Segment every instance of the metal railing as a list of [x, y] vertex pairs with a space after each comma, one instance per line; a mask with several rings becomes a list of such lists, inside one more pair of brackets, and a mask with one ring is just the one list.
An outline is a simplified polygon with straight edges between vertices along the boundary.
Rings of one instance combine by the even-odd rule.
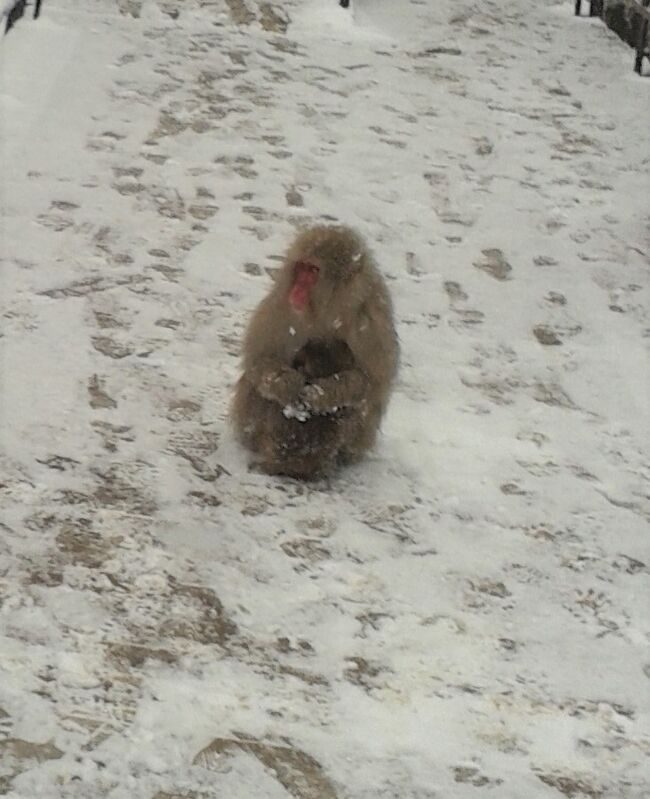
[[[638, 15], [638, 28], [636, 34], [636, 41], [628, 41], [635, 49], [634, 71], [641, 76], [643, 72], [643, 62], [644, 58], [650, 59], [650, 52], [648, 42], [648, 35], [650, 24], [650, 0], [615, 0], [620, 5], [624, 5], [628, 11], [628, 15]], [[605, 18], [608, 11], [607, 0], [589, 0], [589, 17], [600, 16]], [[582, 0], [575, 0], [575, 16], [581, 15]]]
[[[18, 20], [23, 17], [26, 8], [28, 4], [27, 0], [17, 0], [7, 13], [4, 33], [8, 33]], [[42, 0], [35, 0], [33, 18], [38, 18], [40, 12]], [[2, 18], [0, 16], [0, 24]]]

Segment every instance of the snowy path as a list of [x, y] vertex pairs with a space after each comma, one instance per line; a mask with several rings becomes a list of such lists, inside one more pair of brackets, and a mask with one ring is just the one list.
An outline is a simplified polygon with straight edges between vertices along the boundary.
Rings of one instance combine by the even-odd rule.
[[[0, 44], [1, 232], [0, 245], [0, 795], [23, 799], [459, 799], [468, 797], [630, 799], [647, 798], [650, 747], [649, 544], [648, 385], [648, 138], [649, 81], [632, 75], [629, 52], [600, 22], [572, 18], [572, 3], [547, 1], [357, 0], [354, 18], [330, 0], [295, 0], [275, 6], [251, 0], [48, 0], [40, 21], [21, 24]], [[226, 414], [243, 327], [296, 225], [329, 218], [347, 220], [370, 238], [394, 295], [402, 350], [400, 379], [379, 447], [365, 463], [320, 485], [304, 486], [251, 473], [227, 429]]]

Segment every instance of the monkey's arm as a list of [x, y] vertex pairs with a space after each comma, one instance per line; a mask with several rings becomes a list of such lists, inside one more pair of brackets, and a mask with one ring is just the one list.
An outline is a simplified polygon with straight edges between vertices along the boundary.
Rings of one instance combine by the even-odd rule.
[[246, 334], [243, 351], [244, 377], [263, 398], [283, 406], [297, 402], [299, 393], [304, 385], [304, 377], [288, 363], [284, 354], [286, 347], [284, 338], [290, 334], [283, 332], [288, 327], [273, 295], [269, 295], [260, 304], [251, 318]]
[[360, 369], [352, 368], [327, 377], [318, 379], [305, 386], [300, 393], [300, 401], [311, 411], [321, 414], [330, 413], [339, 408], [357, 406], [366, 398], [369, 384], [367, 378]]
[[298, 401], [301, 390], [304, 386], [304, 377], [297, 371], [276, 358], [268, 357], [257, 361], [246, 369], [245, 377], [263, 398], [277, 403], [284, 406]]

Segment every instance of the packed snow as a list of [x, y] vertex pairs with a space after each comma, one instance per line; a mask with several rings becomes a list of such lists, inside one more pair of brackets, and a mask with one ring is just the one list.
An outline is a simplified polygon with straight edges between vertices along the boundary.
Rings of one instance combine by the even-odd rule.
[[[333, 0], [47, 0], [37, 21], [25, 18], [0, 43], [1, 231], [0, 266], [0, 794], [16, 799], [512, 799], [641, 799], [648, 796], [650, 739], [648, 386], [649, 156], [647, 127], [650, 81], [632, 73], [632, 52], [597, 20], [574, 18], [572, 0], [358, 0], [346, 11]], [[350, 223], [367, 237], [392, 291], [401, 346], [400, 374], [378, 445], [364, 462], [312, 485], [251, 472], [227, 424], [228, 401], [239, 372], [241, 334], [297, 227], [323, 221]]]

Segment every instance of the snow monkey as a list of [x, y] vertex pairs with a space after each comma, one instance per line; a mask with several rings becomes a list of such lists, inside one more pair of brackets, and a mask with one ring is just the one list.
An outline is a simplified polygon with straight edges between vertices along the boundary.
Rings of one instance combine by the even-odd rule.
[[231, 413], [240, 441], [257, 456], [257, 465], [266, 472], [308, 479], [326, 472], [337, 463], [355, 461], [372, 446], [391, 391], [398, 363], [398, 344], [393, 321], [391, 298], [364, 240], [355, 231], [343, 226], [316, 226], [298, 235], [289, 249], [273, 287], [254, 312], [247, 329], [243, 350], [243, 374], [237, 384]]

